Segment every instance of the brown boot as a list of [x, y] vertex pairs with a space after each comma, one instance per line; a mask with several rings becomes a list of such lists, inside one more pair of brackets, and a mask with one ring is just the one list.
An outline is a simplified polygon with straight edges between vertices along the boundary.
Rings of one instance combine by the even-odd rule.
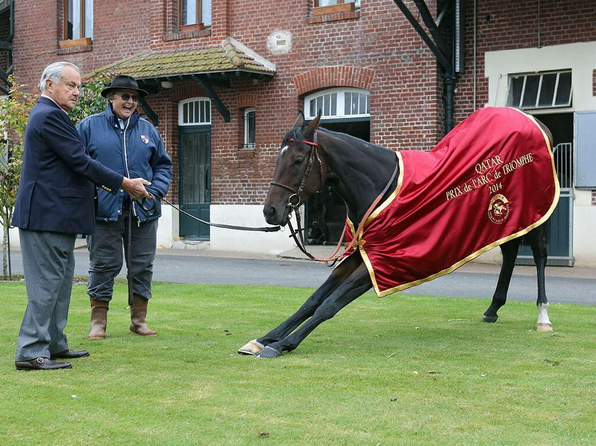
[[101, 301], [90, 299], [91, 307], [91, 313], [90, 332], [88, 336], [88, 340], [102, 340], [105, 338], [105, 334], [107, 325], [107, 314], [109, 307], [109, 301]]
[[148, 300], [141, 297], [135, 295], [132, 302], [131, 309], [131, 319], [130, 332], [143, 336], [148, 336], [150, 337], [157, 336], [157, 332], [149, 329], [146, 322], [146, 316], [147, 312]]

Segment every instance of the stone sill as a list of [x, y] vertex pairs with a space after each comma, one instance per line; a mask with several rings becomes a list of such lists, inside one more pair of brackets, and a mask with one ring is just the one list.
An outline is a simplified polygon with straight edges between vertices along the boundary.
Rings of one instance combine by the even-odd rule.
[[163, 38], [164, 42], [181, 40], [194, 38], [207, 37], [211, 36], [211, 28], [207, 28], [207, 29], [187, 31], [181, 31], [165, 34]]
[[314, 24], [330, 22], [347, 20], [356, 19], [360, 18], [360, 10], [348, 12], [343, 12], [321, 15], [313, 16], [307, 18], [307, 24]]

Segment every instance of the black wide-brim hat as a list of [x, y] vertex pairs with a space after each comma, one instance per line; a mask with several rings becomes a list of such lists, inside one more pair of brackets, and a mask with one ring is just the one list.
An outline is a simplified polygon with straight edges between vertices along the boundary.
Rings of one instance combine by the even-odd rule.
[[149, 92], [139, 88], [137, 81], [133, 77], [126, 75], [116, 75], [112, 80], [110, 85], [101, 91], [101, 96], [106, 97], [109, 92], [115, 90], [121, 90], [125, 89], [138, 91], [141, 97], [145, 97]]

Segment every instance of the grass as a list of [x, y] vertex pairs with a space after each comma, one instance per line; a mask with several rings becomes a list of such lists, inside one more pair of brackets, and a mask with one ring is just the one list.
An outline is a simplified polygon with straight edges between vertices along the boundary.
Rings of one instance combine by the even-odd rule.
[[596, 307], [551, 304], [550, 316], [557, 330], [553, 333], [537, 333], [534, 328], [537, 312], [533, 304], [512, 302], [502, 309], [498, 324], [483, 324], [478, 321], [489, 302], [482, 300], [396, 295], [379, 300], [369, 292], [311, 334], [297, 350], [273, 361], [237, 355], [236, 350], [249, 340], [262, 335], [282, 321], [303, 302], [310, 290], [296, 288], [154, 284], [155, 299], [150, 304], [149, 325], [160, 332], [158, 337], [146, 339], [129, 334], [124, 284], [118, 283], [115, 302], [109, 312], [108, 336], [104, 342], [87, 341], [89, 306], [84, 285], [74, 285], [68, 329], [71, 348], [89, 348], [91, 357], [73, 361], [73, 369], [50, 372], [18, 372], [14, 370], [14, 348], [27, 297], [23, 283], [0, 283], [0, 390], [0, 442], [3, 446], [29, 444], [94, 445], [417, 445], [594, 445], [596, 438]]

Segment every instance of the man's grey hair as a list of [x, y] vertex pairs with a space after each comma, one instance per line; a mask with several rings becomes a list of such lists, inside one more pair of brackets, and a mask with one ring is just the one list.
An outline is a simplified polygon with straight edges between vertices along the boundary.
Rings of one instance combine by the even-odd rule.
[[42, 94], [46, 89], [46, 82], [48, 79], [55, 83], [59, 82], [59, 81], [63, 74], [64, 69], [66, 66], [70, 66], [80, 73], [79, 68], [75, 65], [69, 62], [56, 62], [49, 65], [45, 68], [42, 74], [39, 85], [39, 89]]

